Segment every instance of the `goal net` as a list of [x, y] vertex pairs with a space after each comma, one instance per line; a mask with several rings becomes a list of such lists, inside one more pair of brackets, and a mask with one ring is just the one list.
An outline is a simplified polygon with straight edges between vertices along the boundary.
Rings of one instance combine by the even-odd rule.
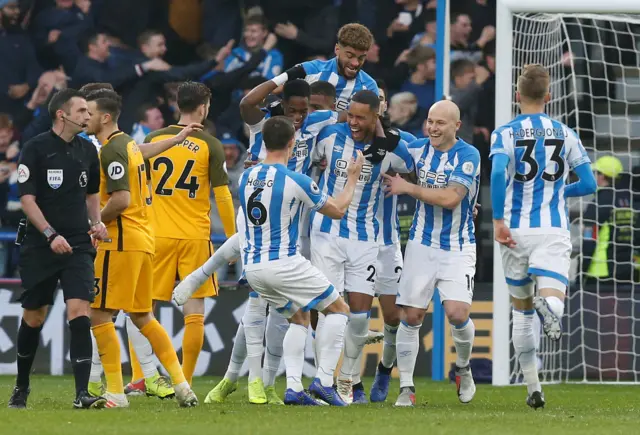
[[[640, 286], [631, 253], [638, 247], [637, 226], [640, 222], [640, 197], [637, 193], [640, 175], [634, 173], [640, 165], [640, 15], [569, 13], [514, 13], [511, 17], [513, 31], [511, 46], [511, 92], [515, 95], [515, 84], [523, 65], [540, 62], [550, 71], [552, 100], [547, 106], [547, 113], [577, 131], [593, 162], [603, 156], [614, 156], [622, 162], [623, 172], [613, 181], [614, 195], [623, 205], [610, 214], [605, 224], [605, 207], [596, 207], [595, 222], [586, 210], [590, 203], [598, 203], [595, 197], [580, 198], [568, 203], [573, 246], [572, 265], [563, 326], [563, 338], [558, 342], [549, 341], [542, 332], [539, 349], [541, 379], [546, 382], [640, 382]], [[522, 377], [511, 345], [509, 345], [509, 383], [519, 383]], [[607, 258], [597, 274], [590, 265]], [[511, 116], [518, 115], [518, 106], [511, 100]], [[505, 276], [495, 276], [494, 281], [503, 280]], [[606, 236], [609, 240], [608, 245], [603, 244]]]

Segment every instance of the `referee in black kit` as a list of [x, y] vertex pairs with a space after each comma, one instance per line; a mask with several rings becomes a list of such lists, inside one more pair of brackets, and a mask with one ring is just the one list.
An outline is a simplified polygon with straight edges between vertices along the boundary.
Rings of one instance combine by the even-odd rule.
[[66, 89], [55, 94], [47, 107], [53, 123], [52, 129], [35, 137], [25, 144], [18, 166], [18, 186], [22, 207], [28, 219], [25, 231], [19, 231], [16, 243], [21, 244], [20, 269], [24, 292], [21, 297], [23, 315], [17, 338], [17, 381], [8, 405], [12, 408], [25, 408], [30, 391], [29, 378], [48, 308], [54, 301], [54, 297], [59, 281], [63, 291], [70, 331], [70, 356], [75, 379], [76, 391], [75, 408], [102, 408], [107, 403], [103, 397], [91, 397], [87, 391], [92, 355], [90, 304], [94, 297], [94, 273], [95, 243], [107, 236], [106, 228], [100, 221], [100, 208], [99, 195], [100, 175], [98, 154], [94, 145], [76, 136], [83, 130], [90, 118], [87, 103], [78, 90]]

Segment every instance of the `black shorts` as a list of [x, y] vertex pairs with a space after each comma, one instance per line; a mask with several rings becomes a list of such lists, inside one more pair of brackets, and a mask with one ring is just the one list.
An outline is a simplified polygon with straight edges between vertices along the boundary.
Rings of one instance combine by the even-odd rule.
[[94, 261], [96, 253], [93, 248], [74, 250], [73, 254], [65, 255], [54, 254], [48, 246], [40, 247], [30, 247], [22, 246], [20, 260], [20, 274], [22, 282], [22, 286], [25, 290], [19, 299], [24, 309], [33, 310], [46, 306], [53, 305], [55, 293], [59, 282], [62, 289], [65, 302], [70, 299], [78, 299], [93, 302], [95, 297], [94, 284]]

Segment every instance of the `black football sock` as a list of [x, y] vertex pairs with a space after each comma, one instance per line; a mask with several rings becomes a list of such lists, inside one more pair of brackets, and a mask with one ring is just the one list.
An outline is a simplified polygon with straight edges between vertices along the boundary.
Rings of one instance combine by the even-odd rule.
[[76, 391], [76, 395], [88, 389], [88, 385], [90, 374], [92, 359], [91, 323], [88, 316], [81, 316], [69, 321], [70, 335], [70, 355], [75, 381]]
[[17, 341], [17, 363], [18, 373], [16, 381], [16, 386], [23, 388], [28, 388], [30, 381], [30, 375], [33, 363], [38, 346], [39, 346], [41, 326], [35, 328], [30, 326], [22, 319], [18, 332]]

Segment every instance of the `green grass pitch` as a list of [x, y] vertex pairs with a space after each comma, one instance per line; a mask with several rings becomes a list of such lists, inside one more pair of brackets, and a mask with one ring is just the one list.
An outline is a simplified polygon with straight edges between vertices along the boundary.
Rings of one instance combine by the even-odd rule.
[[[203, 405], [204, 396], [219, 378], [196, 378], [195, 391], [202, 403], [194, 409], [180, 409], [174, 400], [161, 401], [155, 398], [133, 397], [129, 409], [95, 410], [75, 410], [71, 408], [73, 381], [71, 377], [33, 376], [28, 410], [7, 409], [7, 403], [14, 381], [13, 377], [1, 376], [0, 381], [0, 434], [63, 434], [68, 435], [123, 434], [216, 434], [220, 435], [243, 434], [249, 435], [376, 434], [451, 434], [460, 435], [483, 434], [591, 434], [638, 433], [640, 429], [640, 397], [637, 386], [584, 385], [553, 385], [544, 387], [548, 406], [543, 410], [535, 411], [525, 406], [525, 386], [498, 388], [480, 384], [474, 401], [466, 405], [459, 404], [452, 384], [419, 380], [417, 384], [417, 406], [413, 409], [396, 409], [392, 405], [397, 395], [398, 381], [393, 379], [389, 400], [384, 404], [357, 405], [342, 409], [323, 407], [279, 407], [264, 405], [248, 405], [245, 378], [240, 380], [240, 388], [222, 405]], [[280, 378], [277, 387], [282, 393], [285, 382]], [[373, 379], [365, 379], [365, 385], [369, 388]]]

